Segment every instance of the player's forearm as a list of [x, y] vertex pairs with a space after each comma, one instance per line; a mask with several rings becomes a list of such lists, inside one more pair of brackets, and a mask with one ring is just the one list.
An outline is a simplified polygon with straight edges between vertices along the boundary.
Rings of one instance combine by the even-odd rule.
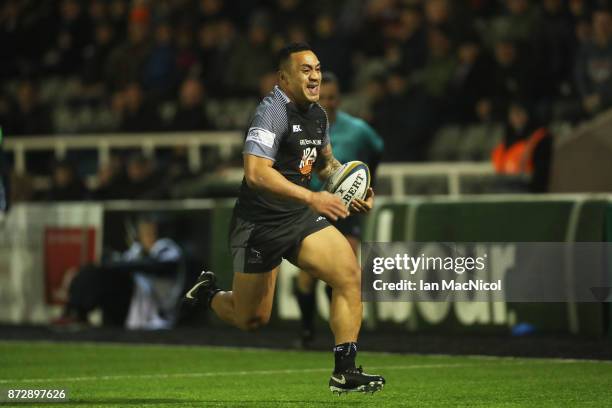
[[336, 170], [342, 166], [340, 162], [332, 156], [331, 157], [321, 169], [319, 169], [317, 174], [322, 181], [326, 181]]
[[253, 171], [247, 172], [246, 177], [247, 183], [250, 187], [260, 191], [265, 191], [281, 197], [306, 204], [310, 204], [313, 193], [309, 190], [293, 183], [288, 180], [280, 173], [272, 167], [263, 167]]

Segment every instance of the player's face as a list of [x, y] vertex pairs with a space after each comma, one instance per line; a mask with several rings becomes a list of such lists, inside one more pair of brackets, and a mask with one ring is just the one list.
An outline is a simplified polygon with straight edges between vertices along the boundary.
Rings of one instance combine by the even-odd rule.
[[315, 54], [311, 51], [304, 51], [291, 54], [291, 63], [285, 75], [285, 79], [287, 88], [296, 103], [300, 104], [317, 102], [319, 99], [321, 75], [320, 67], [320, 63]]
[[320, 86], [320, 95], [319, 102], [326, 111], [330, 117], [335, 117], [336, 112], [339, 106], [340, 100], [338, 85], [334, 83], [325, 83]]

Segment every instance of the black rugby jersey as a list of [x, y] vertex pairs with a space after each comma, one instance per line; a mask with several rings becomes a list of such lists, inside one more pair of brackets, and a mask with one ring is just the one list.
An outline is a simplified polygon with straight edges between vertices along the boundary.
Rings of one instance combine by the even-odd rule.
[[[303, 187], [308, 188], [314, 166], [322, 148], [329, 144], [329, 129], [327, 115], [319, 103], [314, 103], [305, 111], [298, 108], [277, 85], [270, 94], [262, 100], [255, 112], [246, 135], [243, 153], [249, 154], [274, 160], [273, 167], [290, 181]], [[280, 222], [307, 209], [306, 205], [262, 191], [257, 191], [249, 187], [244, 177], [236, 205], [237, 215], [246, 220], [263, 223], [271, 223]]]

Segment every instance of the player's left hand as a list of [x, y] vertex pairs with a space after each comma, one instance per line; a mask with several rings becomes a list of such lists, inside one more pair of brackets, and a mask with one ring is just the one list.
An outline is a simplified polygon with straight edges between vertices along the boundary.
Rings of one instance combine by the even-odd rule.
[[358, 199], [357, 198], [353, 199], [350, 205], [350, 209], [351, 213], [364, 214], [369, 212], [373, 208], [374, 200], [374, 193], [372, 188], [370, 187], [367, 192], [364, 200]]

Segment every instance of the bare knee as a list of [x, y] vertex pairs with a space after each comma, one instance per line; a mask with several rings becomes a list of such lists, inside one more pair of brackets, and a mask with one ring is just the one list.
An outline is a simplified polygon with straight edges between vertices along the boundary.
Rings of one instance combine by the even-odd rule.
[[361, 271], [357, 263], [353, 265], [347, 266], [337, 269], [339, 270], [333, 275], [335, 278], [333, 282], [328, 282], [333, 289], [343, 292], [352, 292], [356, 291], [359, 292], [361, 288]]
[[258, 329], [268, 324], [270, 318], [270, 314], [266, 314], [260, 313], [262, 314], [253, 314], [239, 317], [236, 322], [236, 326], [240, 329], [246, 331], [253, 331]]

